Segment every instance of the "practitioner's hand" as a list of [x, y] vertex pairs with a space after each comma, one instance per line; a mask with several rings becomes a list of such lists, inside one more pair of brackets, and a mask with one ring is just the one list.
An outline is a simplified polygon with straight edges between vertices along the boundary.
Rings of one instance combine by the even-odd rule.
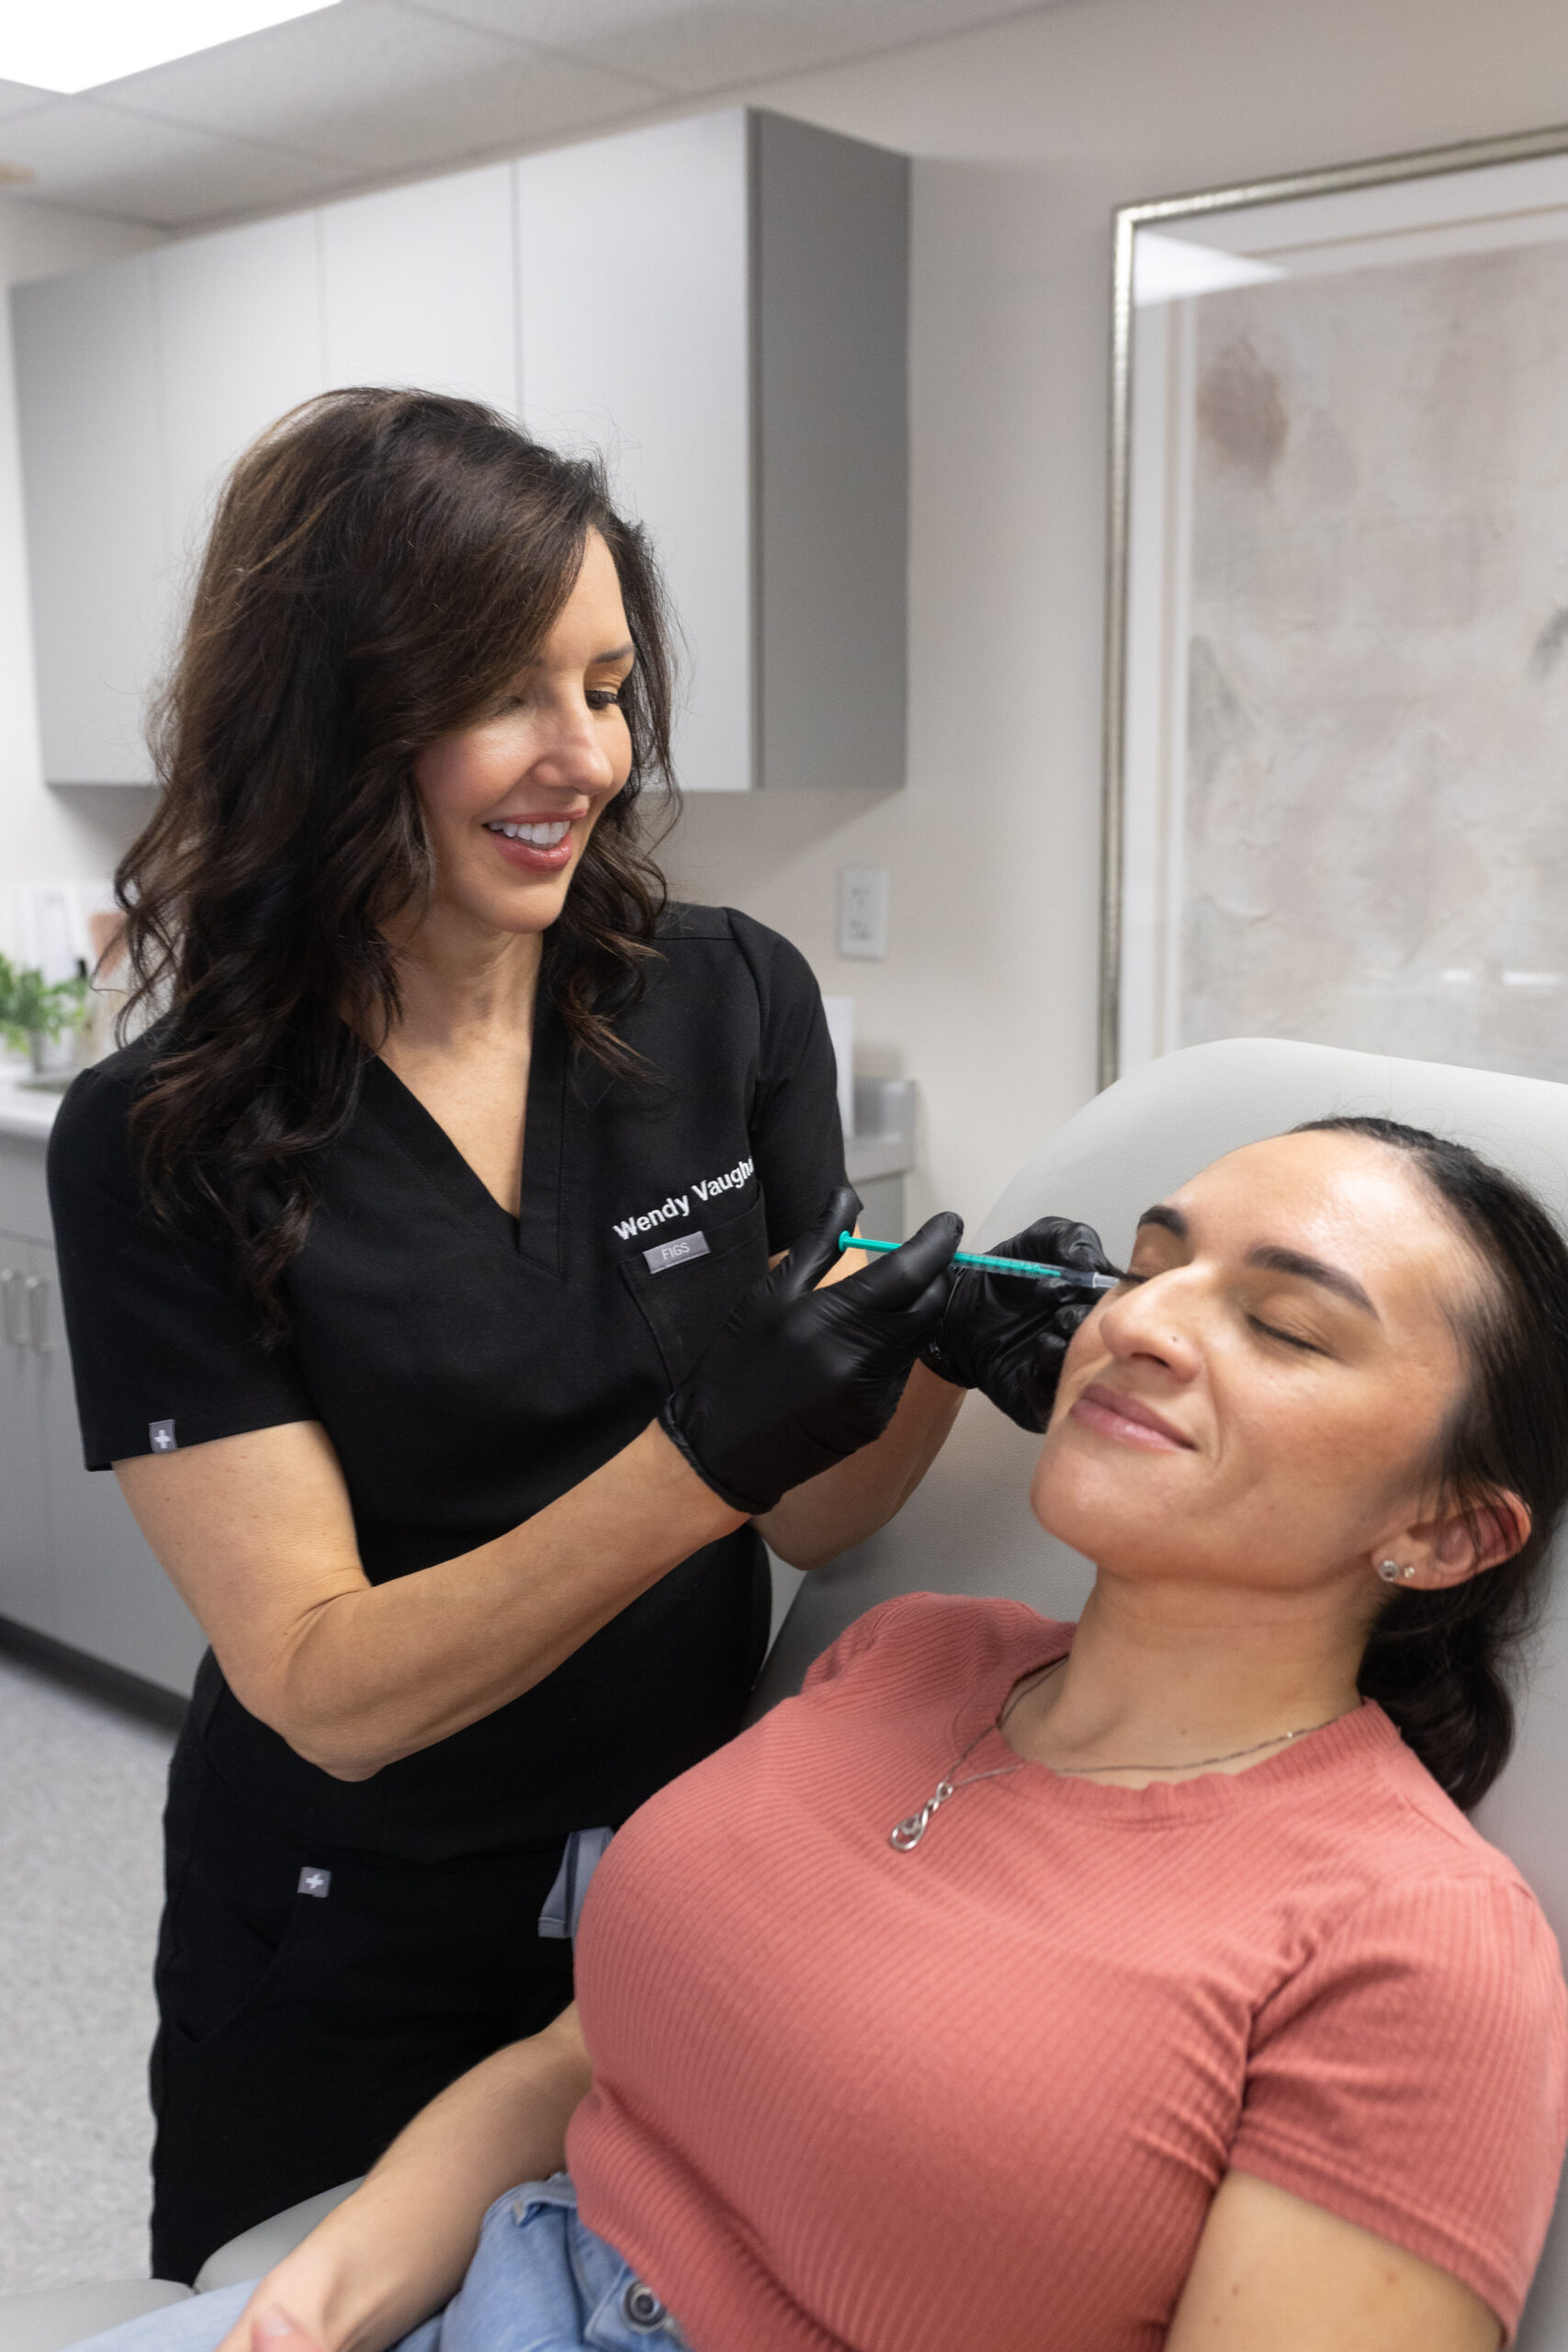
[[660, 1422], [701, 1477], [734, 1509], [756, 1515], [772, 1510], [783, 1493], [821, 1473], [881, 1435], [892, 1418], [922, 1340], [941, 1317], [963, 1222], [949, 1212], [932, 1218], [904, 1246], [839, 1283], [815, 1287], [840, 1255], [839, 1233], [853, 1227], [859, 1199], [847, 1188], [836, 1193], [822, 1219], [744, 1296], [695, 1368], [660, 1409]]
[[[943, 1316], [921, 1348], [922, 1360], [932, 1371], [958, 1386], [980, 1388], [997, 1407], [1025, 1430], [1042, 1431], [1048, 1422], [1067, 1344], [1095, 1303], [1095, 1295], [1074, 1286], [960, 1267], [955, 1271]], [[1095, 1272], [1113, 1272], [1098, 1236], [1089, 1226], [1047, 1216], [996, 1248], [995, 1254]]]

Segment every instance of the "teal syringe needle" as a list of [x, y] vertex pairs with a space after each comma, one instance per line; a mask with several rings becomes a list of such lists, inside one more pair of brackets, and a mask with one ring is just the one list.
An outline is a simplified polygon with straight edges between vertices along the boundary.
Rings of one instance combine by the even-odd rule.
[[[957, 1251], [952, 1261], [953, 1264], [1029, 1278], [1054, 1280], [1083, 1290], [1108, 1291], [1117, 1287], [1121, 1278], [1113, 1273], [1087, 1272], [1079, 1270], [997, 1256]], [[874, 1252], [892, 1252], [904, 1245], [889, 1241], [868, 1238], [844, 1231], [839, 1236], [840, 1249], [856, 1249]]]

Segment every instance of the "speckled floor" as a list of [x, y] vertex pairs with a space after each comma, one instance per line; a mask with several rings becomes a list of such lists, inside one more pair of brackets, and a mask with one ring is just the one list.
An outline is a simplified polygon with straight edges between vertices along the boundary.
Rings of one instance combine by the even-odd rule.
[[154, 2024], [151, 1973], [161, 1892], [160, 1814], [173, 1733], [142, 1722], [0, 1655], [0, 2292], [87, 2279], [147, 2276], [147, 2171], [152, 2136], [144, 2073]]

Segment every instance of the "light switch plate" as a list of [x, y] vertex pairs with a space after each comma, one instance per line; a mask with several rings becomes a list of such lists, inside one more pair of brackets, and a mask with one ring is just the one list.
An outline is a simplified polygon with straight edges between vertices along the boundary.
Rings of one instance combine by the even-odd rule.
[[888, 868], [845, 866], [839, 870], [839, 952], [843, 957], [883, 961], [887, 954], [890, 885]]

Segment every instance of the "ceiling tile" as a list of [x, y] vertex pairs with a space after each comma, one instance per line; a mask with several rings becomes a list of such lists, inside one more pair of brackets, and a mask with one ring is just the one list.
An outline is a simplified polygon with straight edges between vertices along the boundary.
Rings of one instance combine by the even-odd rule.
[[156, 122], [86, 97], [62, 98], [0, 128], [0, 158], [35, 173], [27, 196], [59, 204], [115, 213], [161, 225], [175, 225], [231, 211], [291, 203], [354, 176], [348, 168], [299, 153], [179, 125]]
[[639, 79], [572, 58], [527, 49], [488, 30], [397, 5], [397, 0], [341, 0], [338, 6], [111, 85], [115, 107], [336, 157], [368, 171], [393, 170], [547, 138], [645, 107], [660, 93]]
[[378, 175], [425, 170], [572, 134], [600, 130], [671, 96], [691, 98], [1063, 5], [1059, 0], [339, 0], [336, 6], [69, 99], [0, 80], [0, 162], [36, 173], [29, 196], [168, 226], [299, 202]]
[[416, 0], [421, 8], [520, 40], [532, 41], [658, 83], [668, 91], [691, 96], [774, 74], [793, 73], [1033, 12], [1052, 0]]

